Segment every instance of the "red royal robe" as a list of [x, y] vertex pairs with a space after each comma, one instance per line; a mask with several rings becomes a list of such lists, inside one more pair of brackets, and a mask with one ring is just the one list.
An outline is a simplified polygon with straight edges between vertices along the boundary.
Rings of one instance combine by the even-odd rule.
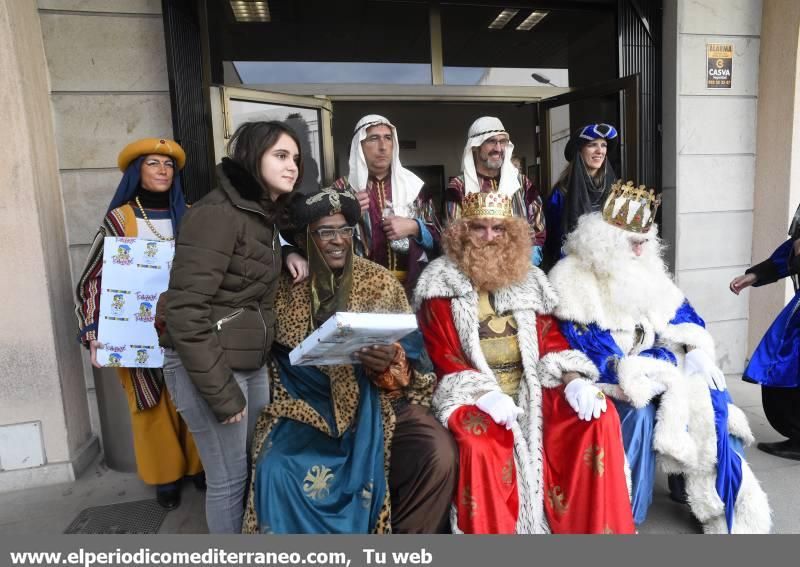
[[[552, 533], [635, 533], [624, 471], [624, 457], [619, 418], [612, 403], [600, 418], [588, 422], [580, 420], [563, 395], [563, 386], [542, 389], [542, 441], [543, 475], [533, 486], [543, 486], [545, 513]], [[451, 414], [446, 424], [459, 445], [459, 479], [454, 501], [459, 529], [466, 533], [514, 533], [519, 515], [519, 486], [513, 448], [513, 433], [493, 422], [490, 416], [473, 405], [463, 405]], [[424, 301], [418, 314], [419, 325], [438, 377], [466, 371], [477, 371], [464, 352], [460, 338], [453, 322], [450, 299], [437, 298]], [[549, 315], [536, 315], [539, 356], [570, 349], [559, 329], [556, 319]]]

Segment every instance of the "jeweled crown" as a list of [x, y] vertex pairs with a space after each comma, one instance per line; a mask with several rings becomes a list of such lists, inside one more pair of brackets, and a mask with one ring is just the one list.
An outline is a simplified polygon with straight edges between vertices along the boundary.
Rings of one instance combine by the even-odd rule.
[[648, 189], [645, 185], [635, 186], [632, 180], [624, 184], [620, 179], [618, 182], [613, 184], [603, 208], [602, 214], [605, 221], [624, 230], [637, 233], [648, 233], [655, 219], [656, 212], [661, 202], [661, 195], [656, 195], [653, 189]]
[[512, 203], [509, 197], [498, 192], [483, 193], [479, 192], [469, 194], [464, 197], [461, 207], [461, 216], [464, 218], [509, 218], [513, 216]]

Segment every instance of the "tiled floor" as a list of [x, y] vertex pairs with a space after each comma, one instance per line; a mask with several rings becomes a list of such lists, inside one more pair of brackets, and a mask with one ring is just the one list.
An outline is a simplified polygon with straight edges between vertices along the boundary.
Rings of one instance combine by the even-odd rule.
[[[155, 497], [153, 490], [145, 485], [133, 474], [110, 471], [99, 461], [91, 467], [74, 483], [43, 488], [0, 494], [0, 534], [60, 534], [81, 510], [87, 507]], [[747, 457], [755, 473], [768, 493], [773, 510], [774, 532], [779, 533], [800, 533], [800, 462], [784, 460], [763, 453], [752, 447], [747, 449]], [[667, 498], [666, 478], [662, 474], [657, 481], [653, 502], [647, 522], [640, 528], [640, 532], [650, 534], [675, 533], [699, 533], [699, 526], [688, 511], [688, 507], [673, 503]], [[181, 507], [167, 514], [160, 533], [205, 533], [204, 496], [189, 483], [185, 483]], [[727, 376], [733, 399], [746, 411], [757, 439], [767, 441], [780, 440], [780, 436], [770, 428], [761, 409], [759, 388], [742, 382], [737, 376]]]

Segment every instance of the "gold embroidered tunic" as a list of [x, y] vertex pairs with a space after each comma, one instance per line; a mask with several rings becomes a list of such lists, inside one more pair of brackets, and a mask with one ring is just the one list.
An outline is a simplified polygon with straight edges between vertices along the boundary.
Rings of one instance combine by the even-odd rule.
[[480, 292], [478, 307], [480, 345], [487, 362], [496, 377], [503, 392], [516, 398], [523, 371], [521, 354], [517, 337], [517, 324], [512, 314], [504, 315], [497, 314], [492, 305], [491, 298], [487, 292]]

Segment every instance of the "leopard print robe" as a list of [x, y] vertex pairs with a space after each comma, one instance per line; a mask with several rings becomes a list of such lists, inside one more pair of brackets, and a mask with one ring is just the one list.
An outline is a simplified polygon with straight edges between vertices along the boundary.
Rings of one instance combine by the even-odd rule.
[[[358, 257], [353, 257], [353, 284], [347, 309], [352, 312], [393, 313], [412, 313], [402, 287], [389, 271], [375, 263]], [[280, 418], [294, 419], [329, 434], [328, 426], [315, 410], [306, 402], [290, 397], [278, 378], [277, 368], [271, 362], [270, 369], [271, 403], [265, 407], [257, 422], [253, 438], [251, 479], [255, 477], [257, 463], [272, 428]], [[276, 298], [275, 309], [277, 316], [275, 342], [293, 348], [303, 341], [308, 333], [311, 314], [310, 287], [308, 283], [293, 285], [289, 277], [284, 273]], [[352, 422], [358, 406], [359, 392], [353, 367], [349, 365], [320, 367], [330, 379], [336, 425], [339, 431], [345, 431]], [[388, 486], [392, 439], [395, 425], [395, 414], [388, 397], [381, 391], [381, 404], [384, 432], [384, 474]], [[434, 373], [422, 374], [415, 371], [411, 383], [405, 392], [408, 402], [429, 405], [435, 379]], [[251, 481], [243, 523], [243, 533], [260, 533], [255, 510], [254, 485]], [[391, 533], [391, 517], [390, 494], [387, 489], [374, 533]]]

